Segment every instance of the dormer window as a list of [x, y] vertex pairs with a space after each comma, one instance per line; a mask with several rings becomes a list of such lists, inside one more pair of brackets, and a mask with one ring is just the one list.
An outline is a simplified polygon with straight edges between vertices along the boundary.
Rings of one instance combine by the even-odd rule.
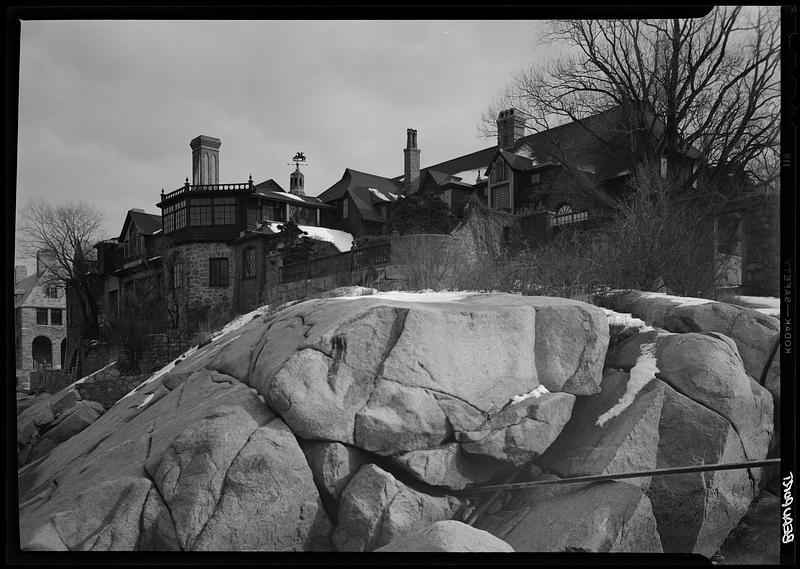
[[491, 182], [496, 183], [503, 182], [507, 180], [506, 164], [502, 159], [498, 158], [498, 159], [494, 164], [492, 168], [491, 177]]

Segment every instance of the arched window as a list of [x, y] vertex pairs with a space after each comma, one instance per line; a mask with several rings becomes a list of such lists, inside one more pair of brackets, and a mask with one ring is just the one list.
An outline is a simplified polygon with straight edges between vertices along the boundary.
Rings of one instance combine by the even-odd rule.
[[243, 250], [242, 269], [242, 279], [254, 278], [256, 275], [256, 250], [254, 246], [249, 246]]
[[565, 215], [573, 212], [573, 210], [571, 206], [567, 203], [563, 203], [558, 207], [556, 211], [556, 215]]
[[34, 362], [34, 369], [47, 368], [52, 368], [52, 343], [50, 339], [45, 336], [37, 336], [32, 343], [32, 355]]

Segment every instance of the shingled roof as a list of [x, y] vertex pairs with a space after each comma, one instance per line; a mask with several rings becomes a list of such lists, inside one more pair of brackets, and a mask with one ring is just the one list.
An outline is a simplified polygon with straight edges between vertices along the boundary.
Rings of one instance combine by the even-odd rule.
[[328, 189], [318, 196], [322, 201], [328, 202], [342, 198], [348, 189], [358, 186], [364, 188], [373, 188], [387, 194], [391, 193], [396, 194], [403, 190], [403, 186], [402, 182], [384, 177], [354, 170], [350, 168], [346, 168], [342, 178]]

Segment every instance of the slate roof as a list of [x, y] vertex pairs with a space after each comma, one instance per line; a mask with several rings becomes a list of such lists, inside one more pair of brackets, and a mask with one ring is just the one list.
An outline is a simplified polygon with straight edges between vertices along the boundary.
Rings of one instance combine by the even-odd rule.
[[162, 228], [162, 219], [160, 214], [152, 214], [137, 210], [132, 209], [127, 212], [126, 218], [123, 224], [122, 230], [117, 240], [121, 241], [124, 237], [130, 223], [133, 223], [138, 233], [144, 235], [150, 236]]
[[[17, 283], [14, 288], [15, 302], [15, 307], [21, 306], [27, 302], [28, 297], [33, 290], [39, 283], [40, 275], [36, 273], [28, 276]], [[18, 301], [17, 299], [17, 295], [22, 295]]]
[[[451, 176], [463, 172], [473, 170], [487, 168], [497, 149], [496, 145], [464, 155], [430, 166], [421, 169], [421, 174], [426, 171], [434, 172]], [[402, 183], [404, 174], [392, 179]], [[466, 181], [462, 180], [462, 182], [472, 186], [474, 181]], [[433, 178], [439, 183], [436, 177]]]
[[402, 182], [377, 175], [362, 172], [347, 168], [341, 179], [317, 197], [323, 201], [328, 202], [342, 198], [348, 189], [358, 186], [365, 188], [373, 188], [385, 193], [392, 193], [397, 194], [402, 190], [403, 186]]

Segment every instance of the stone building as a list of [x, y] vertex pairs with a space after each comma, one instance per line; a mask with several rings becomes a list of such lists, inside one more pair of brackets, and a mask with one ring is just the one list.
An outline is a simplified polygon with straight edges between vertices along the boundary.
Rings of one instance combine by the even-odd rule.
[[15, 332], [15, 352], [17, 376], [23, 382], [27, 380], [31, 371], [41, 369], [61, 369], [64, 365], [67, 332], [66, 305], [64, 284], [47, 269], [48, 263], [54, 260], [44, 252], [40, 252], [37, 256], [36, 272], [28, 277], [26, 266], [15, 266], [14, 306]]

